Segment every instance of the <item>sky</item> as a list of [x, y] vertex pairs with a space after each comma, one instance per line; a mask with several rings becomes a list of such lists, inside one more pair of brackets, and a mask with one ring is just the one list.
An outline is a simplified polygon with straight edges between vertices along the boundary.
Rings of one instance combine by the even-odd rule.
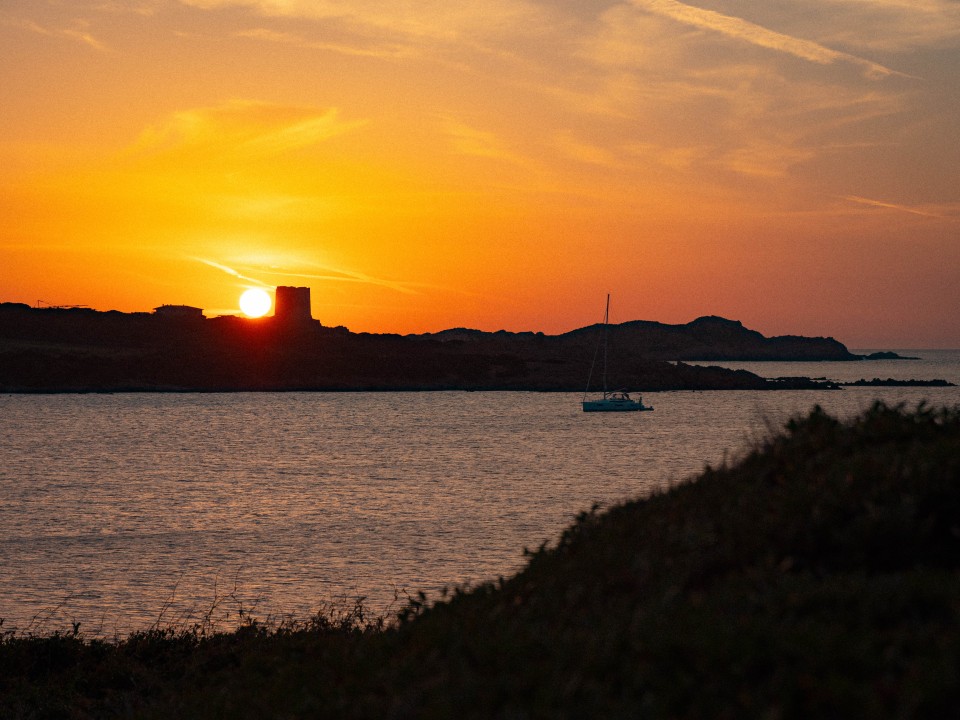
[[606, 293], [612, 293], [611, 322], [640, 319], [682, 324], [705, 314], [727, 317], [769, 335], [833, 336], [852, 348], [960, 348], [960, 0], [483, 0], [0, 0], [0, 301], [147, 312], [164, 303], [202, 307], [208, 316], [238, 313], [238, 297], [247, 287], [309, 286], [316, 319], [359, 332], [430, 332], [452, 327], [563, 332], [602, 320]]

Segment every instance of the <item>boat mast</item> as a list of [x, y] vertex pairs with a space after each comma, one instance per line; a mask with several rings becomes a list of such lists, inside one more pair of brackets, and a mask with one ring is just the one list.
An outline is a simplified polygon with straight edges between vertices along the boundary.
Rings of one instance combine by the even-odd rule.
[[604, 352], [603, 357], [603, 397], [606, 398], [608, 394], [607, 385], [607, 366], [608, 344], [607, 340], [608, 332], [609, 310], [610, 300], [610, 293], [607, 294], [604, 322], [603, 335], [603, 348]]
[[[610, 296], [608, 292], [602, 331], [602, 343], [604, 347], [603, 388], [603, 397], [606, 398], [607, 394], [606, 380], [607, 364], [606, 336], [609, 313], [609, 308]], [[588, 377], [587, 385], [582, 399], [585, 401], [590, 390], [592, 379], [600, 349], [600, 342], [595, 347]]]

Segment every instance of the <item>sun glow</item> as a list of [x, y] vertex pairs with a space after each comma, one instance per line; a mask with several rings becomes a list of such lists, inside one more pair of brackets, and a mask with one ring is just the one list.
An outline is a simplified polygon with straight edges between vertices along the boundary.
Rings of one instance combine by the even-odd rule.
[[239, 302], [240, 308], [245, 315], [252, 318], [257, 318], [266, 315], [270, 310], [272, 305], [272, 301], [269, 294], [265, 290], [258, 288], [252, 288], [245, 291], [240, 297]]
[[[851, 347], [956, 347], [960, 333], [960, 156], [955, 109], [960, 103], [960, 0], [807, 0], [802, 14], [792, 4], [642, 0], [591, 3], [502, 0], [472, 3], [340, 3], [299, 0], [0, 1], [0, 302], [80, 304], [103, 311], [139, 312], [182, 299], [214, 316], [269, 317], [276, 313], [275, 284], [312, 287], [315, 311], [326, 324], [356, 332], [409, 334], [456, 328], [563, 333], [595, 323], [597, 298], [612, 291], [618, 319], [681, 323], [717, 314], [769, 335], [831, 335]], [[267, 310], [238, 305], [239, 294], [254, 287], [269, 294]]]

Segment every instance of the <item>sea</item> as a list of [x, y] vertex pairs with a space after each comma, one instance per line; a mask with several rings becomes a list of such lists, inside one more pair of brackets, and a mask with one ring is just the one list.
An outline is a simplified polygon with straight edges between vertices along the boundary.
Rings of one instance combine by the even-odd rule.
[[[553, 543], [579, 513], [640, 498], [694, 477], [705, 468], [735, 461], [791, 419], [818, 405], [839, 417], [852, 417], [879, 400], [891, 405], [960, 406], [960, 387], [846, 387], [840, 390], [667, 392], [643, 394], [651, 413], [582, 413], [579, 393], [474, 392], [85, 394], [0, 395], [0, 633], [23, 635], [68, 632], [109, 639], [152, 628], [230, 629], [250, 618], [281, 623], [349, 607], [361, 598], [369, 614], [389, 617], [422, 591], [428, 600], [516, 573], [525, 563], [525, 551]], [[864, 378], [943, 379], [960, 385], [960, 350], [898, 350], [919, 359], [820, 363], [704, 363], [747, 369], [765, 377], [803, 376], [849, 382]]]

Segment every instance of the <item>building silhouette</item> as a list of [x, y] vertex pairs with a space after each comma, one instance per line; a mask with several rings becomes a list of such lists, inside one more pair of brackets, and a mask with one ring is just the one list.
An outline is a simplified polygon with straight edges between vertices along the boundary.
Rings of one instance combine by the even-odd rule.
[[275, 291], [274, 314], [275, 322], [289, 326], [306, 326], [315, 324], [311, 311], [310, 287], [277, 286]]
[[195, 320], [200, 319], [204, 319], [203, 309], [184, 305], [175, 305], [165, 304], [154, 309], [154, 314], [159, 317], [170, 319], [190, 319]]

